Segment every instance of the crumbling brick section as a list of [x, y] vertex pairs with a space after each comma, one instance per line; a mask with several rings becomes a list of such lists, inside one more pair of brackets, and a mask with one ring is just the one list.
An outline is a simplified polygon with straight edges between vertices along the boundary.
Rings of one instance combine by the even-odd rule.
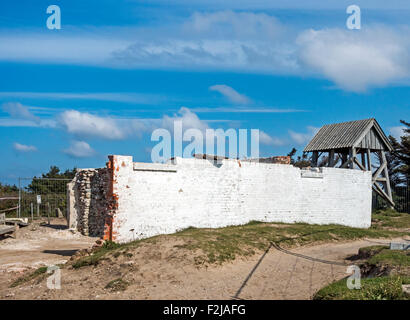
[[291, 162], [291, 160], [290, 156], [274, 156], [276, 157], [272, 157], [272, 161], [274, 161], [271, 163], [284, 164], [288, 164], [288, 166]]
[[77, 214], [77, 228], [82, 234], [92, 236], [103, 236], [105, 219], [108, 215], [107, 204], [107, 193], [109, 186], [108, 172], [106, 168], [102, 168], [100, 169], [83, 169], [78, 171], [75, 178], [75, 199]]
[[118, 208], [118, 196], [114, 191], [114, 187], [116, 183], [115, 172], [119, 168], [116, 168], [116, 162], [115, 156], [110, 155], [107, 164], [108, 188], [106, 193], [107, 197], [107, 201], [106, 206], [108, 213], [105, 219], [104, 226], [103, 239], [113, 241], [115, 240], [115, 233], [113, 230], [115, 213]]
[[290, 156], [275, 156], [271, 157], [261, 158], [253, 159], [249, 159], [243, 160], [241, 161], [256, 162], [262, 163], [281, 164], [285, 164], [289, 165], [291, 163], [291, 159]]

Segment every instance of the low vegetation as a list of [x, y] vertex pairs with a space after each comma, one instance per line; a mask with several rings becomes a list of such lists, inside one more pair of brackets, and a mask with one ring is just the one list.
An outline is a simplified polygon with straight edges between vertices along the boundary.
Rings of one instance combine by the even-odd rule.
[[373, 213], [372, 218], [372, 228], [375, 229], [382, 228], [387, 229], [391, 228], [396, 229], [405, 229], [410, 230], [410, 214], [400, 213], [392, 209], [386, 209], [384, 210], [378, 210]]
[[406, 250], [391, 250], [387, 247], [383, 246], [369, 246], [371, 247], [360, 248], [358, 258], [366, 258], [360, 265], [362, 276], [369, 276], [361, 279], [361, 289], [348, 289], [346, 283], [346, 278], [331, 284], [321, 289], [315, 294], [314, 299], [323, 300], [399, 300], [403, 299], [406, 300], [410, 299], [409, 295], [403, 292], [401, 285], [410, 284], [410, 251]]
[[346, 285], [346, 279], [335, 282], [317, 292], [313, 299], [320, 300], [395, 300], [410, 299], [402, 290], [402, 284], [410, 284], [410, 277], [392, 276], [384, 276], [386, 277], [366, 278], [361, 280], [361, 289], [348, 289]]
[[47, 270], [47, 267], [40, 267], [33, 272], [23, 276], [14, 281], [10, 286], [12, 288], [19, 286], [24, 283], [28, 282], [42, 275], [46, 274]]
[[106, 289], [110, 289], [112, 291], [125, 291], [127, 288], [129, 284], [128, 282], [120, 278], [110, 281], [105, 287]]
[[[346, 227], [338, 225], [312, 225], [300, 223], [296, 224], [266, 223], [254, 221], [242, 226], [233, 226], [215, 229], [201, 229], [191, 227], [169, 236], [184, 240], [178, 247], [198, 252], [195, 261], [198, 265], [207, 264], [221, 264], [227, 261], [231, 261], [240, 256], [249, 256], [260, 250], [266, 250], [272, 242], [284, 247], [291, 247], [326, 242], [352, 240], [366, 238], [386, 238], [397, 237], [407, 234], [402, 228], [410, 228], [410, 222], [407, 218], [408, 215], [389, 211], [378, 211], [375, 216], [377, 223], [369, 229], [362, 229]], [[98, 264], [103, 259], [109, 258], [107, 254], [115, 258], [123, 254], [131, 257], [132, 253], [127, 251], [134, 249], [143, 243], [154, 242], [166, 236], [157, 236], [147, 239], [134, 241], [126, 244], [117, 244], [109, 241], [102, 247], [90, 255], [76, 260], [73, 264], [74, 268]], [[395, 230], [391, 226], [400, 220], [400, 229]]]

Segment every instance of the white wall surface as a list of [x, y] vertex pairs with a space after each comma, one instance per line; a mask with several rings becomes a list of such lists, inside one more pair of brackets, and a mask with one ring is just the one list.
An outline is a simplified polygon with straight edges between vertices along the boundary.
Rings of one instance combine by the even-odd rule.
[[123, 242], [155, 235], [170, 233], [189, 227], [209, 227], [213, 228], [234, 225], [245, 224], [252, 220], [271, 222], [302, 222], [314, 224], [339, 224], [353, 227], [366, 228], [371, 225], [371, 173], [348, 169], [320, 168], [320, 172], [299, 169], [290, 165], [241, 162], [234, 160], [223, 160], [221, 165], [217, 166], [208, 160], [176, 158], [173, 163], [165, 164], [132, 163], [132, 156], [114, 156], [114, 192], [118, 197], [118, 208], [114, 216], [113, 228], [115, 235], [115, 241]]

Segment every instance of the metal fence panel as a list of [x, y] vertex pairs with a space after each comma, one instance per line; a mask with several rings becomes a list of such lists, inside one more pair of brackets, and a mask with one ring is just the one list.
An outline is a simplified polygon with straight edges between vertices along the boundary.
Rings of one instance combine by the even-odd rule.
[[60, 214], [66, 217], [67, 205], [67, 185], [72, 179], [42, 178], [19, 178], [19, 211], [18, 213], [19, 217], [46, 217], [44, 216], [56, 217]]
[[[399, 212], [410, 213], [410, 189], [409, 187], [410, 179], [405, 185], [392, 186], [393, 201], [395, 202], [395, 210]], [[372, 206], [374, 210], [386, 208], [387, 206], [386, 202], [379, 196], [373, 192], [373, 201]]]

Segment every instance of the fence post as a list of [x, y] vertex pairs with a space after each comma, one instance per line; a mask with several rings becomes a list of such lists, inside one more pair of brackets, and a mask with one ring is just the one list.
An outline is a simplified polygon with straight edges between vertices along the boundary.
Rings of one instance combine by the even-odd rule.
[[19, 197], [18, 212], [18, 218], [22, 217], [21, 216], [21, 179], [19, 176], [18, 180], [19, 190]]
[[30, 205], [31, 209], [31, 219], [33, 223], [34, 218], [33, 213], [34, 209], [33, 211], [33, 204], [31, 201], [31, 207]]
[[47, 212], [48, 220], [48, 225], [50, 225], [50, 206], [49, 202], [47, 202], [47, 206], [48, 208]]

